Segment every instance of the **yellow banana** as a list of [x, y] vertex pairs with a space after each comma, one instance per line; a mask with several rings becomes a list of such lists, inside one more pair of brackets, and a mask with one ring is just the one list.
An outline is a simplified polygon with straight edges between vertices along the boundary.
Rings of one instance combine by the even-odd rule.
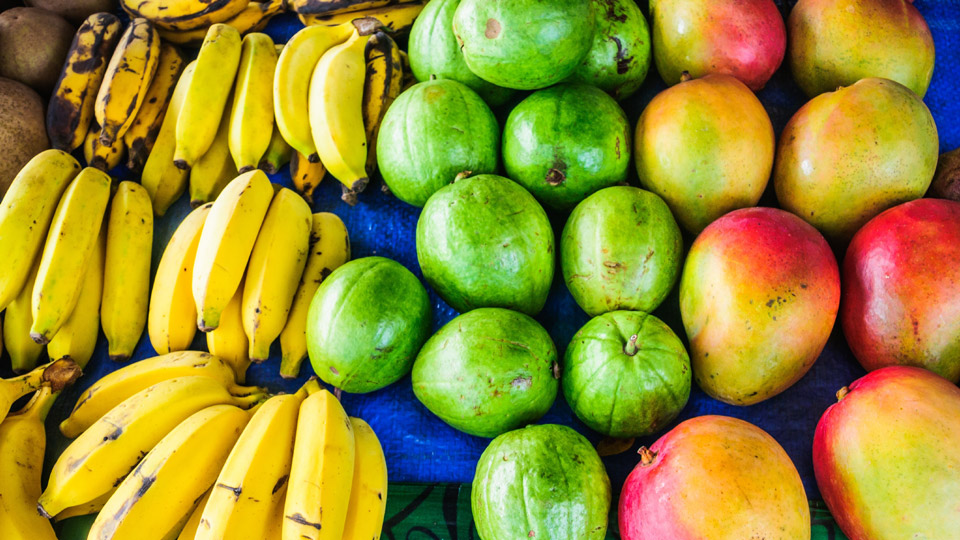
[[122, 138], [128, 154], [127, 167], [133, 171], [141, 172], [159, 133], [175, 87], [184, 67], [184, 61], [180, 51], [174, 46], [167, 43], [161, 43], [157, 70], [133, 122]]
[[[235, 16], [221, 23], [237, 28], [241, 35], [251, 32], [261, 31], [274, 16], [284, 11], [284, 0], [267, 0], [262, 2], [249, 2], [247, 6]], [[157, 29], [162, 38], [170, 42], [188, 46], [199, 46], [206, 34], [207, 26], [191, 30], [177, 31]]]
[[98, 515], [88, 535], [88, 540], [161, 540], [186, 518], [198, 500], [210, 489], [233, 446], [251, 417], [247, 411], [231, 405], [215, 405], [197, 412], [185, 420], [162, 439], [123, 481]]
[[243, 327], [249, 342], [249, 356], [254, 363], [268, 360], [271, 345], [282, 332], [309, 254], [309, 242], [312, 225], [312, 217], [309, 205], [292, 190], [282, 188], [274, 196], [251, 254], [243, 289], [242, 310]]
[[160, 382], [175, 378], [195, 376], [208, 377], [227, 387], [237, 383], [237, 376], [232, 364], [209, 353], [197, 351], [180, 351], [138, 361], [107, 374], [97, 381], [80, 396], [69, 417], [59, 424], [61, 433], [68, 438], [75, 438], [115, 407], [137, 393]]
[[[82, 516], [86, 516], [91, 514], [95, 514], [101, 510], [106, 502], [115, 490], [111, 490], [110, 492], [103, 496], [88, 503], [68, 508], [55, 515], [52, 521], [57, 522], [74, 517]], [[36, 504], [33, 509], [36, 511]]]
[[93, 355], [99, 334], [101, 317], [100, 308], [104, 278], [105, 227], [101, 227], [101, 233], [94, 245], [94, 249], [82, 270], [83, 280], [77, 302], [69, 317], [47, 346], [48, 356], [54, 360], [68, 358], [74, 361], [83, 370]]
[[219, 326], [214, 330], [206, 333], [206, 339], [208, 350], [233, 365], [239, 378], [243, 379], [250, 364], [250, 359], [248, 354], [249, 344], [243, 328], [243, 323], [241, 309], [243, 289], [243, 283], [241, 283], [234, 295], [230, 300], [222, 313]]
[[288, 0], [288, 5], [297, 13], [301, 15], [320, 14], [326, 15], [342, 13], [351, 13], [389, 6], [395, 4], [401, 4], [414, 1], [415, 0]]
[[336, 25], [367, 18], [375, 19], [384, 30], [392, 34], [402, 34], [410, 31], [414, 22], [421, 12], [426, 4], [426, 0], [409, 0], [407, 2], [372, 8], [360, 11], [331, 14], [300, 14], [299, 18], [304, 25], [309, 27], [318, 25], [325, 26]]
[[211, 494], [212, 490], [208, 490], [200, 500], [194, 507], [188, 519], [176, 540], [194, 540], [195, 537], [200, 524], [200, 520], [207, 502]]
[[226, 387], [212, 377], [190, 376], [162, 381], [135, 394], [112, 409], [72, 442], [58, 458], [51, 471], [47, 486], [40, 498], [38, 508], [45, 516], [53, 516], [65, 509], [93, 501], [114, 489], [142, 458], [151, 449], [171, 430], [192, 414], [212, 405], [227, 404], [248, 407], [264, 397], [258, 389], [243, 387]]
[[80, 368], [71, 360], [61, 360], [51, 363], [42, 365], [25, 374], [6, 379], [0, 379], [0, 422], [4, 419], [12, 406], [18, 399], [35, 391], [45, 384], [51, 386], [55, 392], [59, 392], [64, 387], [73, 383], [80, 374]]
[[352, 487], [350, 493], [350, 500], [342, 540], [379, 540], [386, 508], [388, 481], [387, 467], [382, 447], [372, 428], [362, 419], [350, 417], [350, 421], [354, 429], [356, 455]]
[[274, 121], [272, 82], [277, 62], [277, 51], [271, 38], [264, 33], [250, 33], [243, 38], [241, 58], [235, 84], [233, 101], [229, 116], [229, 146], [238, 172], [246, 172], [256, 168], [270, 145]]
[[365, 165], [367, 156], [367, 142], [363, 124], [362, 101], [365, 71], [364, 49], [369, 36], [362, 36], [355, 31], [349, 40], [332, 48], [323, 55], [313, 72], [309, 92], [309, 117], [314, 140], [320, 160], [331, 174], [351, 190], [362, 191], [368, 181]]
[[291, 157], [290, 166], [290, 171], [292, 182], [296, 190], [308, 203], [312, 203], [313, 199], [313, 192], [323, 179], [326, 174], [326, 169], [320, 161], [310, 162], [308, 158], [299, 152], [294, 152]]
[[366, 138], [368, 142], [366, 168], [367, 174], [373, 174], [377, 167], [376, 144], [381, 123], [386, 111], [401, 92], [403, 81], [403, 71], [399, 48], [395, 41], [385, 33], [378, 31], [368, 41], [365, 52], [366, 64], [366, 74], [363, 97], [363, 116]]
[[20, 170], [0, 202], [0, 258], [5, 266], [0, 274], [0, 311], [20, 294], [35, 262], [39, 257], [52, 219], [62, 194], [80, 170], [80, 165], [71, 155], [59, 150], [46, 150], [35, 156]]
[[266, 152], [259, 164], [258, 168], [269, 174], [277, 174], [281, 169], [285, 165], [290, 161], [293, 153], [293, 149], [284, 139], [276, 126], [274, 126], [270, 142]]
[[89, 16], [79, 28], [72, 43], [58, 81], [53, 91], [47, 110], [46, 123], [48, 135], [54, 148], [70, 152], [83, 144], [93, 117], [96, 99], [108, 62], [120, 36], [122, 25], [117, 17], [109, 13], [96, 13]]
[[44, 421], [56, 397], [48, 385], [40, 389], [21, 411], [6, 418], [0, 425], [0, 538], [7, 540], [56, 540], [56, 535], [49, 521], [36, 512], [36, 503], [41, 492], [41, 474], [46, 443]]
[[160, 48], [160, 38], [149, 21], [142, 18], [133, 19], [117, 45], [106, 71], [98, 93], [94, 109], [97, 122], [101, 127], [100, 140], [105, 145], [110, 146], [121, 139], [132, 123], [145, 97], [149, 86], [157, 70]]
[[151, 196], [155, 214], [162, 217], [169, 207], [183, 194], [187, 184], [188, 172], [175, 166], [173, 162], [176, 144], [176, 132], [178, 116], [191, 81], [196, 64], [195, 60], [186, 66], [178, 81], [162, 123], [161, 128], [143, 168], [141, 183]]
[[33, 285], [36, 279], [40, 258], [38, 257], [27, 281], [20, 293], [7, 307], [4, 313], [3, 324], [3, 330], [6, 348], [10, 357], [11, 367], [14, 373], [24, 373], [35, 368], [44, 350], [43, 345], [37, 344], [30, 336], [30, 328], [32, 324], [32, 315], [31, 302]]
[[99, 136], [101, 131], [99, 126], [95, 122], [91, 122], [91, 128], [87, 135], [83, 145], [83, 152], [84, 158], [88, 166], [92, 166], [101, 170], [107, 172], [120, 164], [125, 154], [126, 149], [122, 140], [117, 140], [111, 145], [105, 145], [100, 141]]
[[320, 283], [334, 270], [350, 259], [350, 240], [346, 229], [339, 217], [331, 213], [317, 213], [313, 215], [310, 253], [283, 330], [280, 336], [280, 341], [282, 356], [280, 371], [281, 376], [285, 378], [295, 378], [299, 375], [301, 364], [307, 357], [306, 332], [306, 323], [309, 306]]
[[149, 19], [161, 28], [176, 31], [183, 31], [208, 27], [214, 24], [226, 21], [243, 11], [248, 6], [248, 0], [121, 0], [120, 5], [131, 17], [143, 17]]
[[211, 146], [190, 170], [189, 190], [191, 203], [195, 207], [214, 200], [227, 184], [239, 175], [229, 150], [229, 135], [230, 115], [224, 114], [222, 118], [215, 138]]
[[208, 31], [198, 54], [196, 67], [177, 119], [174, 163], [181, 169], [189, 169], [206, 152], [213, 142], [230, 94], [238, 69], [241, 53], [241, 36], [235, 28], [221, 24], [214, 24]]
[[311, 130], [308, 113], [308, 99], [310, 83], [313, 70], [325, 52], [348, 39], [355, 29], [350, 23], [328, 28], [324, 27], [306, 28], [299, 31], [289, 40], [280, 54], [274, 78], [274, 109], [277, 126], [284, 139], [297, 151], [306, 156], [313, 162], [318, 161], [317, 150]]
[[355, 455], [355, 441], [351, 423], [339, 401], [329, 391], [323, 390], [306, 398], [301, 405], [298, 420], [296, 436], [287, 495], [285, 502], [282, 540], [340, 540], [343, 533], [351, 492]]
[[163, 252], [155, 275], [149, 304], [148, 321], [148, 334], [154, 350], [161, 354], [184, 350], [190, 347], [197, 329], [195, 323], [197, 314], [192, 292], [192, 280], [193, 266], [202, 228], [212, 204], [208, 203], [192, 211], [178, 226]]
[[83, 271], [99, 235], [103, 218], [110, 194], [111, 179], [103, 172], [88, 166], [80, 172], [64, 192], [53, 218], [42, 255], [32, 296], [32, 310], [33, 322], [30, 333], [32, 340], [44, 345], [49, 342], [69, 316], [77, 302], [84, 276]]
[[195, 537], [196, 540], [240, 540], [266, 537], [271, 515], [278, 503], [282, 504], [281, 491], [289, 478], [299, 408], [302, 398], [292, 394], [274, 396], [263, 403], [250, 420], [230, 454], [212, 489], [212, 495], [207, 503]]
[[221, 314], [240, 284], [255, 241], [274, 192], [271, 182], [262, 171], [256, 170], [242, 174], [228, 184], [212, 206], [202, 231], [193, 270], [192, 289], [198, 315], [197, 324], [200, 331], [209, 332], [218, 326]]
[[108, 354], [112, 360], [125, 360], [131, 356], [142, 334], [146, 323], [150, 291], [150, 273], [153, 236], [153, 213], [150, 197], [146, 190], [137, 183], [126, 181], [120, 183], [112, 202], [108, 227], [105, 269], [103, 277], [103, 296], [101, 315], [104, 333], [108, 341]]

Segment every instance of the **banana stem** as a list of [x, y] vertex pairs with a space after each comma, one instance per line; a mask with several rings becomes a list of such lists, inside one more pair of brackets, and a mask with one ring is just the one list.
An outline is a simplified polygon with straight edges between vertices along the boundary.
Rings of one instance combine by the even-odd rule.
[[12, 416], [33, 417], [43, 424], [54, 403], [59, 395], [59, 392], [54, 392], [50, 386], [46, 385], [40, 388], [26, 405]]

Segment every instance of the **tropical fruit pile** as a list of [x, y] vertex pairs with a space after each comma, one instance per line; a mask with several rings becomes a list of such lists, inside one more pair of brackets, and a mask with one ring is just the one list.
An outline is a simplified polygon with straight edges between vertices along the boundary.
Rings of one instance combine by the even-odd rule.
[[[955, 539], [960, 527], [960, 203], [957, 153], [943, 155], [934, 116], [923, 101], [934, 67], [933, 35], [910, 0], [799, 0], [785, 21], [773, 0], [649, 0], [649, 19], [634, 0], [184, 0], [120, 0], [129, 24], [108, 12], [89, 14], [77, 31], [46, 113], [51, 145], [21, 169], [0, 204], [0, 311], [14, 378], [0, 380], [0, 539], [55, 538], [49, 520], [94, 514], [89, 539], [379, 539], [386, 509], [387, 463], [372, 427], [348, 415], [338, 398], [406, 383], [425, 413], [466, 434], [491, 440], [476, 465], [470, 503], [480, 539], [604, 539], [614, 499], [623, 540], [802, 540], [811, 538], [811, 513], [801, 476], [779, 441], [755, 425], [723, 415], [689, 417], [692, 391], [732, 406], [767, 406], [810, 372], [839, 322], [851, 352], [868, 374], [842, 388], [813, 434], [813, 467], [820, 492], [846, 535], [856, 540]], [[380, 255], [351, 258], [350, 236], [340, 216], [313, 208], [314, 191], [329, 171], [350, 206], [376, 177], [418, 220], [402, 232], [415, 240], [417, 269]], [[92, 358], [101, 328], [113, 360], [129, 360], [145, 330], [156, 356], [114, 370], [84, 390], [59, 430], [73, 442], [58, 456], [41, 490], [45, 418], [57, 396]], [[777, 135], [760, 92], [787, 59], [794, 81], [809, 98]], [[278, 350], [282, 377], [297, 378], [307, 357], [315, 374], [295, 392], [273, 395], [246, 371]], [[566, 343], [554, 343], [556, 315], [544, 309], [558, 289], [590, 318]], [[613, 486], [601, 457], [634, 448], [635, 438], [656, 436], [621, 487]], [[635, 118], [622, 103], [639, 93], [652, 64], [665, 84]], [[281, 44], [262, 31], [271, 18], [289, 9], [305, 24]], [[568, 426], [543, 422], [559, 397], [598, 445]], [[187, 192], [193, 208], [178, 224], [168, 211]], [[155, 248], [154, 220], [175, 229], [167, 244]], [[437, 329], [433, 313], [445, 304], [459, 313]], [[289, 162], [289, 188], [274, 182]], [[198, 329], [209, 352], [194, 351]]]

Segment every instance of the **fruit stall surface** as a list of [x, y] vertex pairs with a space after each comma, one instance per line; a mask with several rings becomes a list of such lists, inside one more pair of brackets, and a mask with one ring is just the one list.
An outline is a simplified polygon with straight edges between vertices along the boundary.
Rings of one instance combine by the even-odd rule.
[[[478, 539], [470, 511], [470, 486], [479, 458], [491, 440], [460, 432], [433, 415], [414, 395], [409, 375], [393, 384], [368, 394], [342, 393], [341, 402], [348, 415], [364, 419], [375, 431], [383, 447], [389, 471], [390, 486], [383, 539]], [[866, 373], [854, 357], [845, 340], [838, 320], [823, 352], [808, 373], [782, 393], [750, 407], [732, 406], [709, 397], [694, 383], [688, 403], [678, 417], [654, 435], [635, 439], [629, 450], [602, 457], [614, 492], [607, 538], [618, 538], [616, 511], [620, 488], [638, 461], [637, 449], [651, 444], [681, 421], [704, 415], [723, 415], [743, 419], [765, 430], [781, 444], [797, 468], [811, 503], [812, 537], [817, 540], [845, 538], [824, 506], [813, 471], [812, 449], [815, 429], [823, 412], [837, 400], [837, 391]], [[341, 200], [341, 185], [328, 178], [314, 192], [313, 212], [332, 212], [341, 218], [348, 231], [353, 259], [379, 255], [399, 262], [425, 283], [417, 257], [415, 232], [421, 209], [403, 202], [381, 188], [382, 182], [377, 175], [352, 207]], [[916, 0], [915, 5], [925, 17], [936, 43], [936, 68], [924, 101], [936, 121], [941, 153], [960, 147], [960, 6], [960, 0]], [[107, 341], [101, 333], [93, 359], [84, 370], [84, 376], [56, 402], [47, 422], [46, 472], [70, 442], [57, 429], [83, 391], [98, 379], [122, 365], [156, 355], [145, 332], [131, 360], [119, 363], [108, 358]], [[535, 318], [550, 334], [561, 358], [572, 336], [591, 318], [577, 305], [565, 284], [558, 265], [545, 307]], [[786, 62], [757, 94], [771, 120], [778, 139], [786, 123], [809, 98], [795, 85]], [[268, 361], [250, 365], [245, 384], [268, 387], [273, 392], [296, 392], [313, 373], [308, 360], [297, 379], [283, 379], [278, 375], [280, 348], [275, 342]], [[183, 196], [154, 222], [152, 271], [156, 271], [161, 254], [182, 219], [192, 210], [188, 196]], [[621, 103], [629, 121], [631, 133], [647, 103], [666, 87], [653, 64], [640, 91]], [[536, 423], [569, 425], [596, 445], [604, 439], [574, 416], [561, 393], [548, 413]], [[679, 309], [678, 286], [674, 288], [655, 312], [687, 344]], [[303, 26], [294, 14], [281, 14], [272, 20], [264, 31], [282, 45]], [[433, 310], [433, 333], [459, 314], [427, 286]], [[91, 518], [69, 520], [57, 526], [61, 538], [83, 538]], [[493, 110], [502, 129], [512, 108], [528, 94], [523, 92]], [[558, 244], [568, 212], [547, 210]], [[293, 187], [289, 171], [287, 166], [269, 179], [286, 187]], [[760, 201], [760, 206], [778, 206], [772, 181]], [[207, 350], [205, 335], [197, 332], [191, 350]], [[788, 0], [775, 1], [785, 18], [795, 2]], [[689, 249], [695, 236], [683, 231], [683, 253]], [[628, 181], [637, 186], [637, 170], [631, 161]], [[0, 376], [11, 376], [6, 360], [0, 364]], [[639, 2], [646, 15], [646, 2]], [[843, 252], [835, 251], [841, 263]]]

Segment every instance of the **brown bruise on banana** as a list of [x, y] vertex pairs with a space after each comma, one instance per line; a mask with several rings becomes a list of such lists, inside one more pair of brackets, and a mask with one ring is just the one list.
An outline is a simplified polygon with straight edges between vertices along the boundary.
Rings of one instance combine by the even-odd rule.
[[[317, 522], [316, 523], [308, 521], [301, 513], [296, 513], [294, 514], [285, 516], [285, 520], [286, 519], [298, 524], [316, 529], [318, 532], [322, 527], [321, 523]], [[304, 538], [311, 538], [311, 537], [300, 535]]]
[[[158, 37], [149, 22], [141, 24], [140, 29], [147, 29], [146, 36], [138, 36], [136, 31], [127, 32], [125, 42], [117, 45], [118, 50], [125, 49], [138, 39], [145, 39], [148, 49], [152, 47], [154, 42]], [[118, 133], [119, 126], [103, 126], [100, 137], [100, 143], [109, 146], [113, 145], [122, 134]], [[139, 105], [137, 101], [140, 92], [131, 95], [131, 99], [126, 108], [126, 118], [134, 117]], [[140, 86], [144, 93], [149, 82], [147, 70], [139, 70], [140, 78]], [[138, 72], [131, 68], [126, 57], [118, 66], [116, 71]], [[112, 100], [112, 93], [108, 90], [103, 100], [108, 103]]]

